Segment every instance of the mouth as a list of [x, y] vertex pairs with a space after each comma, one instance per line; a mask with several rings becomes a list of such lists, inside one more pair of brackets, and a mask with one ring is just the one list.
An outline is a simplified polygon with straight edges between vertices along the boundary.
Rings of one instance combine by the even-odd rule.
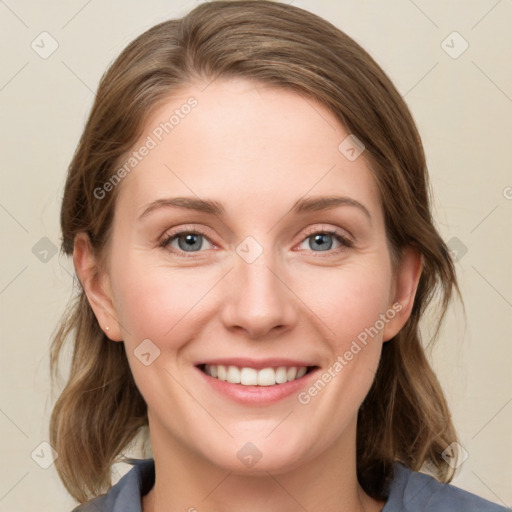
[[198, 361], [194, 365], [206, 386], [217, 395], [250, 407], [258, 406], [265, 407], [279, 402], [286, 399], [292, 399], [314, 379], [321, 367], [307, 360], [280, 358], [257, 359], [240, 357]]
[[240, 367], [232, 365], [214, 364], [202, 364], [197, 366], [201, 371], [210, 377], [233, 384], [240, 384], [243, 386], [273, 386], [287, 383], [300, 379], [318, 367], [315, 366], [286, 366], [270, 367], [259, 369], [253, 368], [246, 366]]
[[243, 386], [259, 386], [263, 387], [278, 386], [291, 382], [299, 380], [319, 367], [316, 366], [269, 366], [261, 368], [257, 368], [250, 366], [243, 366], [219, 364], [201, 364], [196, 366], [209, 377], [232, 384], [237, 384]]

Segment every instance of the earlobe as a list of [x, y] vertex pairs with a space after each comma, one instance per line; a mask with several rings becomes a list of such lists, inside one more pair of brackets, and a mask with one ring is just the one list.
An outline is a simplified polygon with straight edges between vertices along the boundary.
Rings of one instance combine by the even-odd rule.
[[122, 341], [122, 335], [118, 320], [117, 315], [113, 300], [109, 278], [108, 274], [102, 269], [91, 245], [88, 235], [85, 233], [79, 233], [75, 236], [73, 255], [73, 261], [76, 273], [86, 294], [91, 307], [101, 328], [110, 339], [114, 341]]
[[395, 313], [383, 329], [383, 341], [387, 341], [394, 337], [402, 328], [410, 316], [412, 310], [417, 289], [422, 272], [423, 262], [423, 255], [416, 249], [412, 246], [403, 249], [402, 254], [401, 261], [395, 277], [394, 297], [391, 297], [390, 307]]

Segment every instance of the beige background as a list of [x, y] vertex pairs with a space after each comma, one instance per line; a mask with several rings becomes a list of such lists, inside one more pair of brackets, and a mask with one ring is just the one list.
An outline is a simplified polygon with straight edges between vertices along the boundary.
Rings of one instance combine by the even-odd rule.
[[[459, 250], [458, 269], [468, 317], [466, 326], [459, 307], [452, 308], [432, 358], [446, 392], [463, 445], [470, 456], [459, 469], [454, 484], [504, 505], [512, 506], [512, 380], [510, 375], [512, 312], [512, 177], [510, 160], [512, 124], [512, 1], [381, 0], [296, 0], [292, 3], [325, 17], [360, 42], [387, 71], [410, 106], [424, 140], [435, 196], [436, 218], [443, 237]], [[47, 425], [52, 403], [48, 372], [49, 337], [71, 293], [70, 263], [50, 250], [59, 244], [58, 209], [66, 170], [79, 137], [101, 74], [127, 43], [154, 23], [184, 14], [198, 2], [165, 0], [100, 2], [96, 0], [46, 1], [0, 0], [0, 41], [2, 56], [0, 72], [1, 143], [0, 227], [2, 235], [0, 285], [2, 390], [0, 396], [0, 439], [3, 463], [0, 472], [0, 510], [70, 511], [74, 504], [59, 481], [53, 466], [43, 470], [38, 463], [50, 462], [50, 450], [40, 443], [48, 440]], [[56, 51], [44, 60], [30, 45], [45, 30], [59, 43]], [[454, 59], [467, 41], [467, 50]], [[48, 38], [44, 48], [51, 48]]]

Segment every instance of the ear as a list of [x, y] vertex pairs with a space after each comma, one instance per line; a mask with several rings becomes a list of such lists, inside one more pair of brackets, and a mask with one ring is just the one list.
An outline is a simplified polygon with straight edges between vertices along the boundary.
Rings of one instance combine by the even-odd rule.
[[394, 337], [402, 328], [410, 316], [412, 310], [417, 289], [423, 266], [423, 255], [416, 249], [410, 246], [403, 249], [400, 263], [396, 271], [395, 280], [392, 294], [390, 298], [391, 304], [389, 311], [394, 311], [395, 315], [386, 323], [383, 332], [383, 341], [387, 341]]
[[87, 296], [90, 305], [102, 330], [104, 331], [107, 337], [114, 341], [122, 341], [123, 339], [116, 311], [113, 300], [109, 277], [106, 271], [101, 266], [98, 259], [93, 250], [87, 233], [78, 233], [75, 237], [73, 255], [73, 261], [76, 273]]

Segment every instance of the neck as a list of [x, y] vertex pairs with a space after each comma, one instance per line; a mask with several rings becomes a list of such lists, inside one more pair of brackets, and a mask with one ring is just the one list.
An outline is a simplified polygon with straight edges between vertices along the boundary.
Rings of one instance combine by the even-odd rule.
[[357, 480], [355, 450], [355, 423], [322, 455], [288, 471], [277, 473], [262, 471], [256, 474], [243, 474], [221, 468], [188, 449], [178, 440], [162, 436], [163, 432], [155, 425], [150, 425], [151, 439], [154, 454], [156, 478], [153, 489], [142, 500], [143, 512], [166, 512], [173, 510], [196, 512], [211, 510], [218, 512], [233, 512], [241, 510], [245, 512], [295, 512], [299, 510], [330, 512], [379, 512], [385, 503], [374, 500], [365, 494]]

